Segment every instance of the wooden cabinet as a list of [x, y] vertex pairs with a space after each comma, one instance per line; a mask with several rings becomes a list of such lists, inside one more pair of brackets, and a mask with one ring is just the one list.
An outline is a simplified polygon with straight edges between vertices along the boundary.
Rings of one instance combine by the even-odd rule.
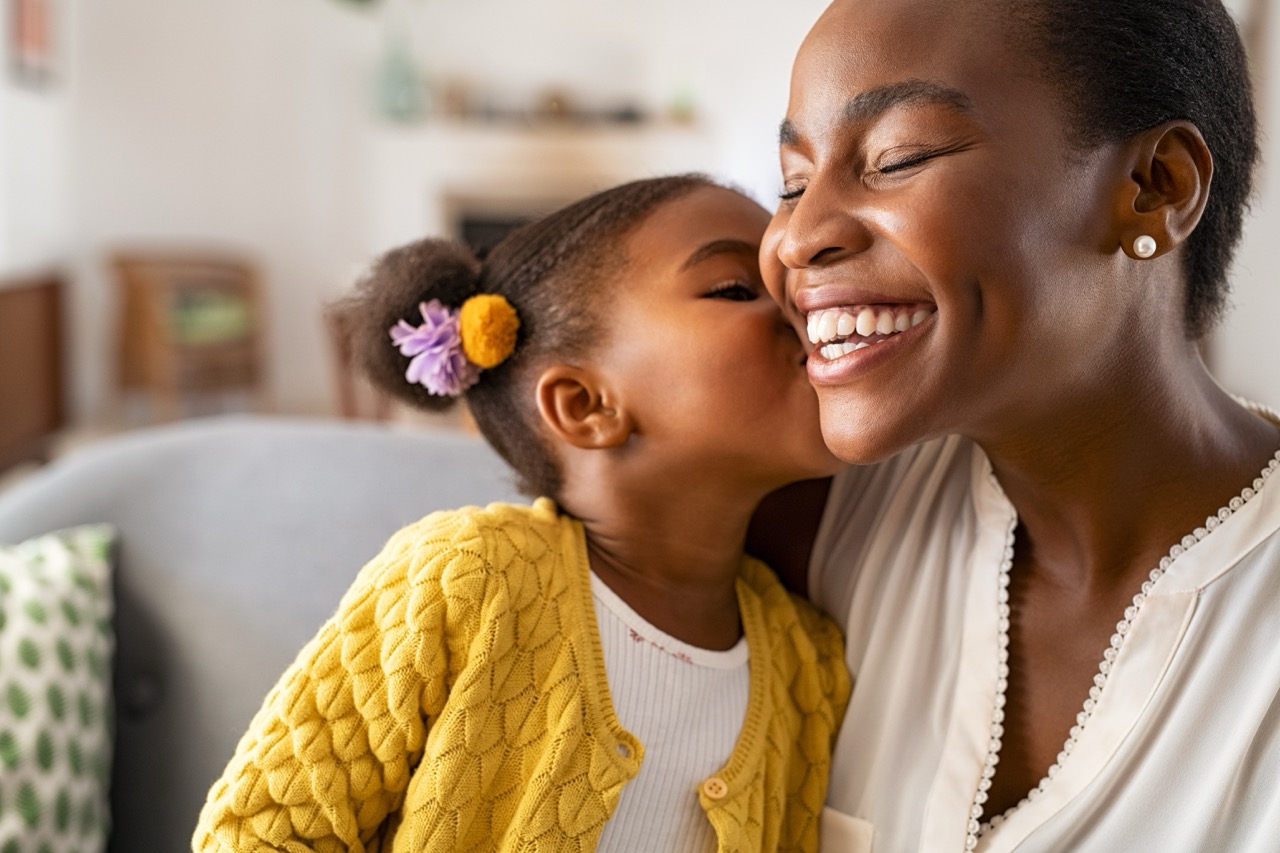
[[63, 353], [63, 285], [55, 275], [0, 281], [0, 471], [18, 462], [46, 459], [51, 437], [65, 425]]
[[111, 259], [119, 287], [121, 311], [118, 344], [118, 380], [121, 391], [137, 388], [150, 392], [157, 414], [168, 420], [179, 416], [182, 399], [191, 394], [243, 389], [257, 396], [262, 386], [262, 317], [259, 278], [255, 266], [245, 259], [205, 255], [128, 253]]

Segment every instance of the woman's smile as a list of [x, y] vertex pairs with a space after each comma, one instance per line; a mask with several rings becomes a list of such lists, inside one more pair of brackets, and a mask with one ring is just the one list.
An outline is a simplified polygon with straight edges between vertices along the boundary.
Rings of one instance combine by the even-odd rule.
[[807, 316], [806, 337], [822, 360], [831, 362], [860, 350], [886, 341], [921, 324], [933, 314], [935, 309], [926, 305], [874, 305], [848, 306], [810, 311]]
[[[913, 312], [884, 310], [875, 315], [881, 318], [894, 318], [895, 327], [887, 332], [874, 331], [868, 335], [853, 334], [847, 337], [839, 337], [831, 342], [817, 345], [811, 353], [806, 365], [810, 382], [818, 389], [820, 398], [823, 387], [840, 386], [906, 353], [926, 336], [932, 327], [936, 312], [920, 308]], [[847, 323], [849, 314], [841, 314], [842, 320]], [[864, 317], [872, 312], [864, 310], [858, 317]], [[904, 324], [908, 327], [900, 330], [895, 326]], [[830, 320], [825, 317], [820, 322], [829, 324]], [[882, 319], [882, 323], [887, 326], [890, 319]]]

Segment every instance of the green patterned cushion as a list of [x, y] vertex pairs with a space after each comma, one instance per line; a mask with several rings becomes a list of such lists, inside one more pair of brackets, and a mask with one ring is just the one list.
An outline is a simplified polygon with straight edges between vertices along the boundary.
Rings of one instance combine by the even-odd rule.
[[113, 645], [110, 569], [115, 530], [107, 525], [90, 525], [62, 530], [12, 546], [0, 546], [0, 853], [97, 853], [104, 849], [109, 823], [107, 792], [111, 747], [110, 668]]

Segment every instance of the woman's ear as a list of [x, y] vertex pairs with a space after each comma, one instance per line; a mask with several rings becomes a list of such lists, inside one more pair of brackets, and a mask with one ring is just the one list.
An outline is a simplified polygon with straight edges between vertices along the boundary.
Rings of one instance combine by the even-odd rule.
[[[1128, 150], [1129, 176], [1116, 196], [1116, 236], [1122, 250], [1133, 258], [1144, 259], [1168, 253], [1186, 240], [1199, 222], [1207, 202], [1213, 170], [1212, 156], [1198, 128], [1187, 120], [1169, 121], [1143, 132], [1133, 139]], [[1148, 237], [1155, 242], [1145, 241], [1141, 237]]]
[[634, 424], [630, 415], [600, 377], [591, 371], [568, 365], [558, 364], [545, 369], [536, 383], [536, 398], [540, 416], [550, 431], [570, 445], [584, 449], [600, 449], [620, 447], [626, 443], [634, 431]]

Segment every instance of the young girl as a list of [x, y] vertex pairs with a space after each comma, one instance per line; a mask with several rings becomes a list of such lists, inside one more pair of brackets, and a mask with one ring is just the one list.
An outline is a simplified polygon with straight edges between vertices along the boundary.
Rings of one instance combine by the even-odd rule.
[[362, 360], [380, 386], [423, 407], [438, 408], [464, 396], [481, 431], [537, 498], [531, 506], [500, 504], [434, 513], [396, 534], [363, 570], [333, 616], [269, 695], [205, 805], [193, 842], [196, 851], [814, 851], [827, 782], [829, 752], [850, 691], [838, 631], [806, 603], [787, 594], [764, 565], [743, 554], [748, 520], [763, 495], [790, 481], [829, 474], [835, 464], [822, 442], [803, 350], [762, 286], [756, 252], [770, 216], [754, 202], [699, 175], [637, 181], [589, 197], [511, 234], [481, 262], [457, 244], [428, 239], [387, 253], [340, 309], [356, 330]]

